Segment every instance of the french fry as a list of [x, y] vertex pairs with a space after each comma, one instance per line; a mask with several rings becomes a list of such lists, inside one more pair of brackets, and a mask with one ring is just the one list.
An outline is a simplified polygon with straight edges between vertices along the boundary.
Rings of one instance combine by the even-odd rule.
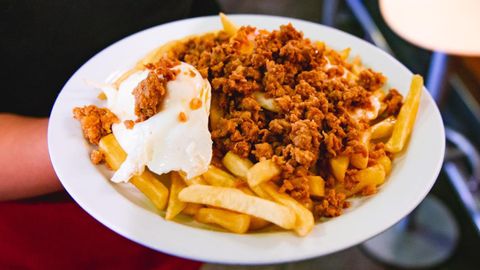
[[314, 225], [314, 220], [312, 212], [311, 212], [301, 204], [286, 194], [279, 192], [274, 184], [270, 182], [266, 182], [261, 184], [261, 188], [267, 192], [275, 201], [288, 207], [294, 211], [296, 216], [296, 221], [294, 230], [298, 235], [303, 236], [307, 235], [312, 229]]
[[310, 195], [320, 197], [324, 196], [325, 190], [325, 183], [324, 179], [320, 176], [308, 176], [309, 184]]
[[257, 102], [259, 103], [261, 107], [269, 111], [275, 112], [279, 112], [281, 110], [280, 109], [273, 98], [267, 98], [263, 92], [254, 92], [254, 94], [253, 94]]
[[[167, 203], [169, 190], [149, 171], [145, 170], [141, 175], [133, 176], [129, 181], [146, 196], [159, 210], [163, 210]], [[117, 141], [113, 134], [109, 134], [101, 139], [99, 143], [99, 148], [105, 156], [105, 160], [107, 163], [113, 170], [117, 170], [126, 158], [126, 154]]]
[[258, 186], [254, 186], [252, 187], [249, 188], [259, 197], [268, 200], [272, 200], [271, 196]]
[[271, 225], [271, 223], [263, 219], [252, 216], [251, 215], [249, 230], [252, 231], [260, 230], [267, 227], [267, 226]]
[[[370, 128], [362, 134], [360, 140], [362, 144], [362, 151], [353, 154], [350, 159], [350, 163], [355, 167], [359, 169], [363, 169], [367, 167], [369, 158], [369, 143], [372, 138], [372, 133], [375, 132], [375, 138], [379, 138], [381, 136], [387, 135], [389, 131], [388, 127], [392, 119], [388, 118], [372, 128]], [[382, 109], [382, 104], [379, 102], [384, 98], [385, 94], [382, 89], [378, 89], [373, 93], [371, 97], [371, 101], [373, 104], [373, 110], [367, 110], [359, 109], [362, 115], [366, 115], [369, 120], [373, 120], [378, 117], [379, 113]]]
[[229, 150], [222, 160], [223, 165], [234, 175], [243, 179], [246, 179], [248, 170], [253, 166], [253, 164], [250, 160], [242, 158], [239, 156], [230, 151]]
[[404, 104], [403, 104], [397, 117], [397, 120], [394, 126], [393, 130], [392, 135], [386, 144], [385, 147], [386, 150], [392, 153], [397, 153], [401, 151], [404, 147], [412, 131], [414, 125], [420, 102], [420, 98], [423, 90], [423, 78], [419, 75], [414, 75], [412, 78], [410, 89]]
[[331, 159], [330, 160], [330, 165], [332, 172], [334, 176], [338, 181], [343, 182], [345, 175], [346, 172], [349, 165], [350, 160], [348, 156], [338, 156]]
[[[249, 230], [258, 230], [270, 225], [270, 222], [260, 218], [252, 216], [250, 221], [250, 225]], [[246, 187], [243, 187], [239, 188], [241, 191], [249, 195], [255, 195], [253, 191], [250, 188]], [[260, 189], [260, 187], [258, 186], [256, 187]]]
[[203, 206], [199, 204], [191, 203], [187, 203], [185, 207], [182, 211], [182, 213], [187, 215], [194, 216]]
[[[314, 220], [312, 211], [314, 202], [325, 195], [325, 180], [317, 174], [324, 175], [323, 166], [308, 168], [308, 187], [304, 187], [311, 197], [306, 203], [301, 203], [282, 191], [276, 184], [283, 170], [272, 160], [262, 160], [256, 164], [231, 152], [227, 152], [222, 161], [223, 166], [217, 167], [210, 165], [208, 171], [199, 176], [187, 180], [181, 172], [156, 175], [147, 169], [140, 175], [133, 176], [129, 181], [151, 201], [155, 207], [161, 210], [166, 209], [166, 220], [172, 220], [180, 213], [192, 216], [199, 222], [217, 225], [235, 233], [244, 233], [250, 230], [257, 230], [273, 224], [286, 229], [291, 229], [301, 236], [307, 235], [313, 228]], [[362, 149], [355, 147], [353, 153], [339, 155], [329, 160], [330, 172], [338, 181], [328, 182], [336, 190], [350, 196], [358, 194], [365, 195], [374, 194], [377, 186], [382, 185], [392, 169], [392, 161], [389, 157], [405, 148], [413, 129], [423, 89], [423, 78], [418, 75], [413, 75], [410, 88], [398, 115], [379, 120], [379, 115], [384, 115], [389, 103], [383, 101], [386, 93], [380, 88], [371, 93], [371, 106], [353, 109], [349, 114], [353, 120], [362, 121], [361, 125], [370, 123], [369, 127], [359, 138]], [[195, 42], [225, 41], [223, 36], [228, 35], [230, 42], [235, 42], [234, 51], [242, 56], [253, 53], [257, 47], [258, 37], [270, 33], [266, 30], [242, 32], [225, 14], [219, 13], [223, 31], [210, 32], [205, 40], [200, 36], [195, 37]], [[130, 69], [107, 86], [118, 88], [123, 81], [137, 71], [145, 70], [163, 57], [173, 57], [187, 49], [191, 36], [169, 42], [149, 52]], [[335, 66], [339, 62], [352, 62], [344, 71], [342, 78], [351, 83], [358, 83], [359, 75], [365, 69], [359, 57], [352, 58], [350, 47], [338, 52], [328, 46], [323, 42], [313, 41], [327, 67]], [[128, 156], [111, 133], [100, 140], [99, 149], [104, 155], [107, 166], [117, 171]], [[207, 103], [205, 108], [209, 113], [209, 128], [217, 129], [226, 122], [227, 112], [222, 109], [224, 100], [216, 95]], [[284, 109], [278, 99], [267, 97], [265, 92], [256, 91], [250, 94], [265, 111], [280, 113]], [[370, 139], [385, 142], [386, 155], [378, 156], [378, 143], [370, 143]], [[348, 168], [358, 168], [348, 172], [349, 180], [353, 177], [358, 182], [350, 191], [351, 183], [345, 179]], [[209, 91], [202, 90], [203, 101], [208, 100]], [[108, 95], [101, 93], [98, 97], [104, 101]], [[208, 68], [201, 68], [200, 72], [204, 75]], [[348, 137], [343, 142], [352, 139]], [[217, 36], [220, 32], [225, 35]], [[277, 147], [276, 143], [271, 147]]]
[[155, 174], [156, 179], [160, 181], [165, 187], [169, 187], [171, 184], [171, 173], [169, 173], [165, 174], [157, 175]]
[[171, 181], [170, 194], [165, 218], [168, 220], [172, 220], [177, 215], [186, 207], [186, 203], [178, 199], [178, 194], [182, 189], [186, 187], [186, 185], [181, 175], [177, 172], [172, 172], [171, 175]]
[[236, 33], [238, 29], [238, 27], [223, 13], [221, 13], [219, 14], [223, 28], [224, 31], [230, 36], [234, 36]]
[[107, 97], [105, 93], [103, 92], [102, 92], [98, 94], [97, 98], [101, 100], [107, 100]]
[[249, 215], [236, 213], [226, 210], [210, 208], [202, 208], [196, 213], [195, 218], [198, 222], [218, 225], [232, 232], [241, 234], [246, 232], [249, 228], [251, 218]]
[[377, 123], [369, 128], [370, 135], [370, 139], [379, 139], [389, 137], [392, 133], [396, 120], [395, 117], [391, 116]]
[[167, 203], [168, 199], [168, 194], [169, 194], [168, 190], [152, 173], [148, 171], [144, 171], [141, 176], [134, 176], [130, 179], [130, 183], [131, 183], [139, 190], [155, 205], [157, 209], [162, 210], [164, 209]]
[[369, 155], [368, 150], [368, 146], [370, 138], [370, 133], [366, 130], [361, 136], [360, 142], [361, 142], [362, 151], [360, 152], [353, 153], [350, 159], [350, 163], [355, 167], [359, 169], [363, 169], [367, 167], [368, 163]]
[[322, 51], [326, 49], [327, 46], [326, 46], [325, 42], [321, 41], [315, 41], [314, 44], [318, 49]]
[[214, 96], [213, 95], [211, 99], [210, 112], [209, 119], [210, 125], [212, 129], [216, 129], [220, 123], [221, 118], [225, 115], [220, 107], [218, 99]]
[[361, 72], [361, 71], [365, 69], [362, 64], [362, 61], [360, 57], [359, 56], [355, 56], [351, 62], [352, 68], [351, 70], [354, 75], [358, 77], [358, 76]]
[[351, 190], [348, 192], [351, 196], [352, 195], [357, 193], [363, 189], [368, 186], [377, 186], [383, 184], [385, 180], [385, 171], [382, 165], [381, 164], [377, 164], [377, 165], [372, 166], [362, 170], [360, 170], [356, 173], [354, 177], [359, 181], [357, 185]]
[[104, 154], [105, 160], [108, 165], [112, 170], [116, 171], [121, 165], [124, 161], [126, 159], [127, 155], [121, 147], [116, 139], [112, 133], [108, 135], [103, 137], [99, 142], [99, 147], [100, 151]]
[[251, 195], [255, 195], [255, 194], [250, 188], [245, 186], [242, 186], [237, 188], [246, 194]]
[[385, 155], [377, 159], [377, 161], [380, 165], [381, 164], [385, 171], [385, 174], [388, 175], [390, 173], [392, 165], [390, 158]]
[[239, 181], [233, 176], [227, 172], [212, 165], [210, 165], [208, 171], [206, 172], [202, 175], [204, 180], [210, 185], [214, 186], [227, 187], [236, 187]]
[[270, 180], [281, 173], [281, 169], [271, 160], [262, 160], [254, 165], [248, 170], [247, 175], [247, 180], [250, 187], [253, 187], [258, 185], [263, 182], [269, 181]]
[[234, 188], [220, 187], [201, 185], [192, 185], [182, 190], [179, 194], [180, 200], [192, 203], [204, 204], [254, 216], [271, 222], [285, 229], [292, 229], [295, 225], [295, 213], [290, 209], [282, 205], [257, 197], [246, 194], [239, 190]]
[[342, 60], [345, 60], [343, 61], [347, 60], [350, 54], [351, 50], [351, 48], [345, 48], [345, 49], [339, 52], [339, 54]]
[[366, 154], [364, 153], [356, 153], [352, 154], [351, 160], [351, 164], [355, 167], [359, 169], [363, 169], [367, 167], [368, 163], [368, 148], [365, 146], [362, 148], [366, 149]]
[[200, 175], [201, 176], [197, 176], [190, 179], [187, 179], [185, 176], [183, 179], [185, 183], [189, 186], [195, 184], [205, 184], [203, 185], [207, 184], [203, 177]]

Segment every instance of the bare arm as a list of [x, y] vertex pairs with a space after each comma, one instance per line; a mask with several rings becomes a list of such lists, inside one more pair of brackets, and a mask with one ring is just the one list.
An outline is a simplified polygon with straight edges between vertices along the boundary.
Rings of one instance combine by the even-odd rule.
[[49, 158], [47, 143], [47, 134], [48, 118], [33, 118], [0, 113], [0, 201], [24, 198], [41, 195], [60, 190], [62, 187], [54, 171]]

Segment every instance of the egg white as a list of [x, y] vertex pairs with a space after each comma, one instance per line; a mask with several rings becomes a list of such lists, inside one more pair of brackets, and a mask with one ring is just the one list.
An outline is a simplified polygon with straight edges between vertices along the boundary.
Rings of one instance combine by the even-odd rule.
[[[163, 174], [172, 171], [183, 171], [188, 179], [202, 174], [208, 169], [212, 156], [212, 140], [208, 128], [208, 124], [211, 96], [211, 88], [209, 82], [203, 78], [193, 66], [182, 62], [182, 63], [172, 68], [180, 71], [174, 80], [169, 81], [166, 85], [167, 92], [160, 111], [145, 121], [136, 123], [131, 130], [125, 126], [124, 121], [137, 119], [134, 111], [135, 105], [135, 99], [132, 93], [137, 85], [148, 76], [149, 70], [135, 72], [119, 85], [118, 90], [112, 87], [101, 87], [107, 98], [107, 107], [119, 118], [120, 122], [112, 126], [113, 133], [120, 145], [128, 155], [126, 159], [112, 177], [112, 182], [127, 182], [132, 176], [141, 174], [146, 167], [158, 174]], [[195, 98], [202, 100], [202, 106], [194, 111], [190, 107], [190, 101]], [[178, 119], [181, 112], [185, 113], [187, 120], [183, 122]]]

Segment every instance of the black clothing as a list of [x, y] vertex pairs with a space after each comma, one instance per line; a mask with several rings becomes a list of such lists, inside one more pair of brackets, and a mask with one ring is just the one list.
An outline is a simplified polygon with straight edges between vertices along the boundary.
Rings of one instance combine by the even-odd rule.
[[140, 1], [126, 0], [106, 1], [86, 0], [76, 1], [56, 0], [0, 0], [0, 33], [1, 81], [0, 112], [10, 112], [24, 115], [39, 116], [48, 116], [57, 95], [71, 75], [86, 61], [102, 49], [126, 36], [147, 28], [167, 22], [184, 18], [219, 13], [218, 5], [212, 0], [144, 0]]

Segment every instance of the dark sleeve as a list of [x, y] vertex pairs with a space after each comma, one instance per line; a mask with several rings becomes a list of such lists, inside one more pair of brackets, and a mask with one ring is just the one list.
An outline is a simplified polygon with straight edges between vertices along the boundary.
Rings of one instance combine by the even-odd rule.
[[2, 78], [0, 104], [0, 112], [9, 112], [34, 116], [48, 116], [58, 93], [69, 78], [78, 68], [98, 51], [126, 36], [152, 26], [187, 17], [218, 13], [218, 6], [214, 0], [139, 0], [135, 1], [127, 0], [104, 1], [92, 0], [71, 1], [61, 0], [0, 0], [0, 53], [2, 69], [0, 73]]

